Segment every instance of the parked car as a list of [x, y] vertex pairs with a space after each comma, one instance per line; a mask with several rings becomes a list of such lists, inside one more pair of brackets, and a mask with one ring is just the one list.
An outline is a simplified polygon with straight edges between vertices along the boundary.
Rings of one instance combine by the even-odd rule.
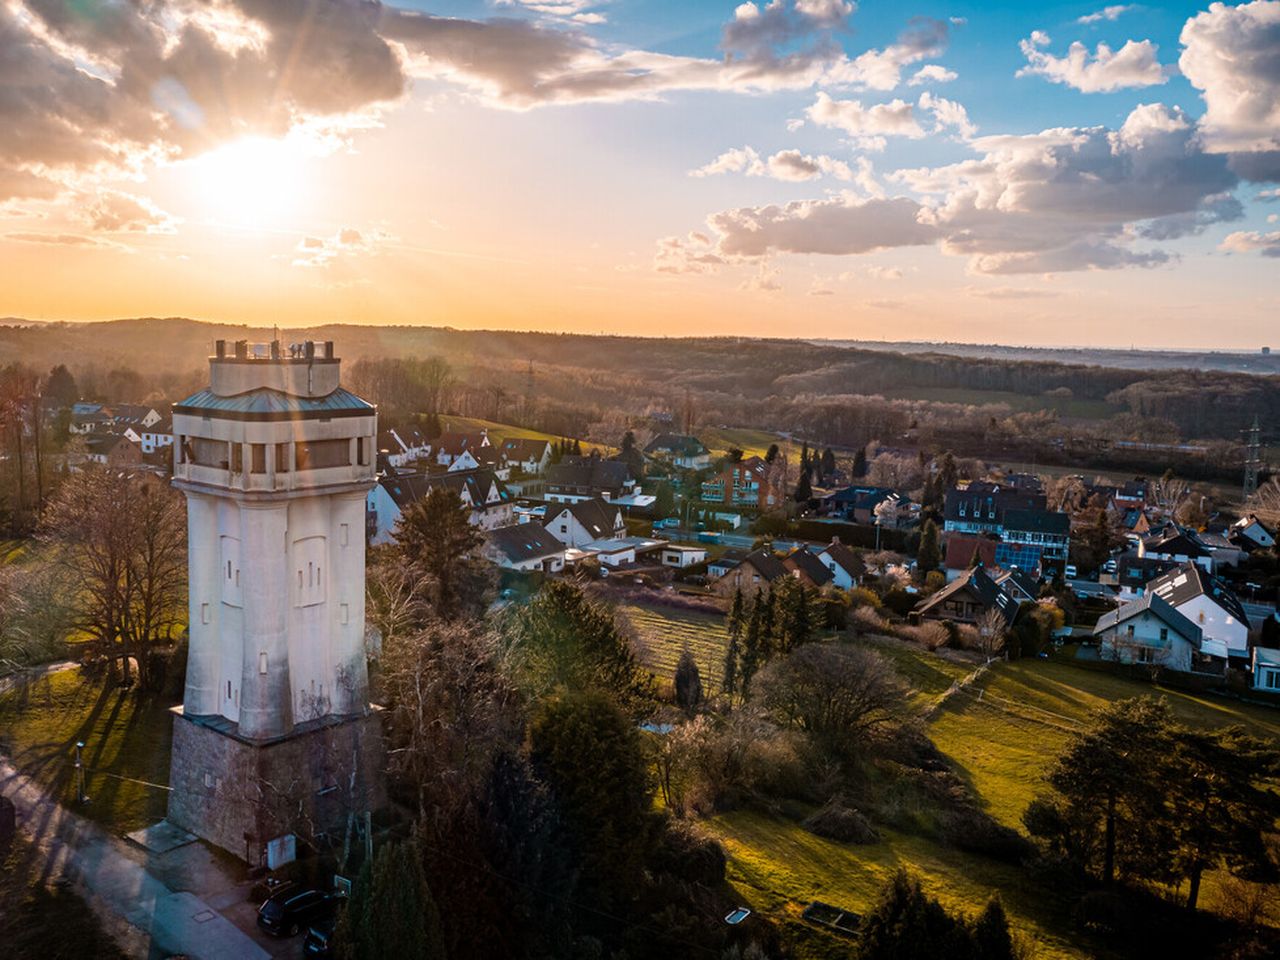
[[257, 915], [257, 924], [271, 935], [293, 937], [309, 926], [333, 915], [337, 899], [334, 895], [314, 889], [299, 889], [295, 887], [274, 894], [260, 906]]
[[333, 956], [332, 942], [336, 919], [335, 915], [331, 915], [311, 925], [308, 929], [303, 945], [303, 952], [306, 957], [321, 958], [329, 958]]

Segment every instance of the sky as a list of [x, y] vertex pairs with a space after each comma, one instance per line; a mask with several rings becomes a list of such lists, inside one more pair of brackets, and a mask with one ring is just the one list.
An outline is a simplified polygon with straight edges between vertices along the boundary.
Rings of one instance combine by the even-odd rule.
[[955, 341], [1033, 345], [1255, 349], [1280, 337], [1280, 1], [1139, 4], [811, 0], [511, 0], [380, 3], [369, 0], [0, 0], [0, 316], [78, 320], [168, 315], [286, 327], [341, 322], [606, 333]]

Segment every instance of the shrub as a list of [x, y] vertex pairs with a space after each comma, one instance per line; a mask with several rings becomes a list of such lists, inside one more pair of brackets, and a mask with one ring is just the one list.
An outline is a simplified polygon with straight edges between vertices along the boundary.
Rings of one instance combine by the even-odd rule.
[[1032, 846], [1019, 832], [1000, 823], [981, 811], [971, 807], [946, 811], [940, 818], [940, 828], [944, 841], [959, 849], [984, 855], [1002, 861], [1017, 863], [1027, 858], [1032, 852]]
[[727, 859], [720, 843], [684, 820], [667, 819], [650, 856], [650, 865], [654, 872], [666, 874], [688, 882], [714, 886], [724, 881]]
[[868, 844], [878, 842], [880, 838], [879, 834], [867, 819], [857, 810], [844, 805], [839, 799], [832, 798], [821, 808], [813, 813], [803, 822], [803, 826], [815, 835], [840, 842], [859, 844]]
[[884, 633], [887, 628], [887, 622], [877, 611], [875, 607], [868, 605], [857, 607], [851, 611], [849, 619], [850, 625], [855, 632], [862, 633]]
[[900, 587], [892, 587], [885, 595], [883, 599], [884, 606], [900, 616], [905, 616], [913, 610], [919, 599], [917, 595], [909, 592]]

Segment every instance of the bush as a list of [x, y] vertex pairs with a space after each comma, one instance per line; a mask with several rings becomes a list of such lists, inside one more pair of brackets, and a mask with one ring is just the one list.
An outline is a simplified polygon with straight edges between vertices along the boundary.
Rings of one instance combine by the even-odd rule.
[[934, 651], [950, 643], [951, 633], [943, 624], [935, 621], [927, 621], [918, 625], [901, 627], [897, 632], [900, 637], [909, 641], [920, 645], [930, 651]]
[[850, 626], [856, 633], [884, 633], [887, 629], [887, 621], [878, 613], [876, 608], [869, 605], [858, 606], [850, 612], [849, 619]]
[[900, 616], [904, 617], [914, 609], [919, 599], [917, 595], [908, 592], [900, 587], [894, 587], [887, 592], [883, 599], [884, 606]]
[[1017, 831], [999, 823], [981, 811], [970, 807], [948, 811], [940, 817], [940, 829], [944, 841], [959, 849], [1011, 863], [1018, 863], [1030, 856], [1033, 851], [1031, 844]]
[[815, 835], [840, 842], [859, 844], [868, 844], [878, 842], [880, 835], [866, 818], [857, 810], [844, 805], [840, 800], [833, 798], [803, 821], [803, 826]]
[[668, 875], [687, 882], [714, 886], [724, 882], [727, 862], [725, 853], [719, 842], [699, 830], [687, 821], [670, 819], [665, 822], [650, 857], [650, 865], [654, 872]]

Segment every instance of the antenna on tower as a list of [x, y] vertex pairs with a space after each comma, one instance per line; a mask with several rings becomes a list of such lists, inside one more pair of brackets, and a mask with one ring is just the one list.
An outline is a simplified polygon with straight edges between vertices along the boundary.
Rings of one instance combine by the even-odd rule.
[[1243, 487], [1243, 495], [1246, 500], [1257, 492], [1262, 462], [1261, 457], [1260, 429], [1258, 416], [1255, 414], [1251, 428], [1247, 432], [1248, 438], [1246, 446], [1246, 454]]

